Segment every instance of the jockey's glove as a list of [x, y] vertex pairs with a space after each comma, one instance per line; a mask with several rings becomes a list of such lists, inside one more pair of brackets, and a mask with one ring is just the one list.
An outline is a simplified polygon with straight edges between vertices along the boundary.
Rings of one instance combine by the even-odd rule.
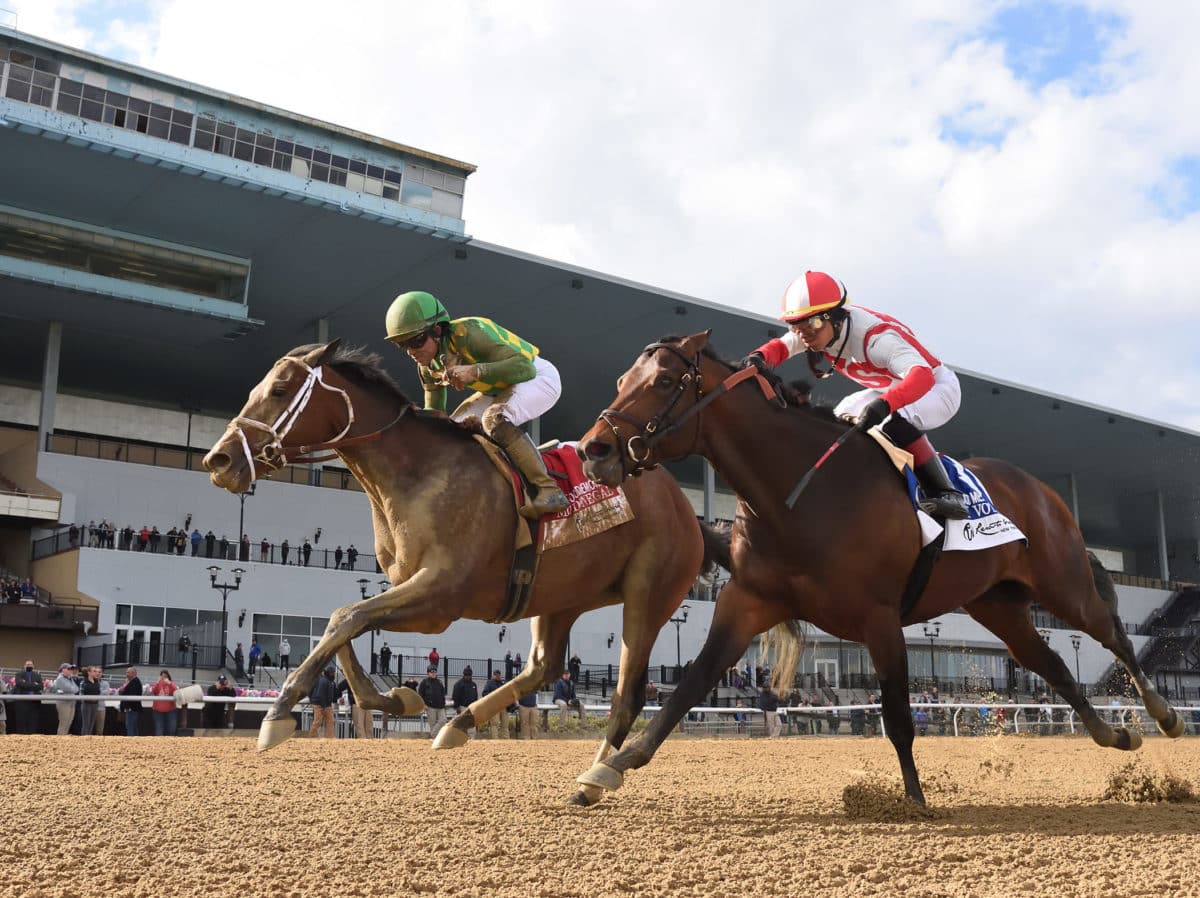
[[855, 423], [855, 429], [864, 432], [872, 427], [881, 423], [892, 413], [892, 409], [886, 400], [881, 397], [874, 400], [866, 406], [858, 416]]
[[741, 360], [738, 365], [739, 369], [754, 367], [758, 369], [759, 373], [766, 375], [772, 371], [767, 364], [763, 355], [757, 352], [752, 352]]

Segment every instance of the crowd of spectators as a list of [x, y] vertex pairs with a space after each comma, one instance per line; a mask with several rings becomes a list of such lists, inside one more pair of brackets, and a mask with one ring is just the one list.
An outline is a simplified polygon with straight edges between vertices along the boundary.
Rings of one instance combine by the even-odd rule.
[[[211, 559], [247, 562], [252, 561], [309, 566], [315, 545], [319, 540], [319, 527], [311, 540], [306, 536], [294, 546], [286, 539], [277, 545], [266, 538], [256, 541], [246, 534], [232, 539], [224, 532], [218, 537], [211, 528], [204, 533], [192, 527], [190, 514], [182, 526], [160, 531], [157, 525], [143, 525], [139, 528], [128, 525], [118, 530], [114, 524], [105, 519], [84, 524], [71, 524], [67, 530], [68, 547], [104, 548], [181, 556], [187, 555]], [[353, 543], [344, 549], [339, 544], [331, 553], [334, 569], [355, 570], [360, 553]]]
[[36, 603], [38, 596], [38, 587], [27, 577], [20, 579], [15, 576], [7, 576], [0, 580], [0, 596], [4, 602], [9, 604], [30, 603]]

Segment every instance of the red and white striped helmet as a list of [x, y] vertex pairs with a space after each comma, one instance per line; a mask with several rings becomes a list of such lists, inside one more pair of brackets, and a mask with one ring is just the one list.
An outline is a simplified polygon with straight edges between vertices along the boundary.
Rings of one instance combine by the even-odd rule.
[[781, 319], [789, 323], [797, 321], [843, 306], [847, 300], [847, 291], [843, 283], [823, 272], [807, 271], [790, 283], [783, 294]]

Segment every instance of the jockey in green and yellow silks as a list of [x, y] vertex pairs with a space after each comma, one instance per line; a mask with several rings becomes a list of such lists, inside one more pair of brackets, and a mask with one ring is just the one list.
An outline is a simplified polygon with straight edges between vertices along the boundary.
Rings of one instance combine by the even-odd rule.
[[487, 318], [469, 317], [452, 320], [439, 300], [428, 292], [410, 291], [395, 298], [386, 315], [387, 339], [405, 351], [416, 362], [425, 393], [425, 408], [445, 412], [449, 388], [475, 390], [450, 416], [457, 421], [478, 415], [487, 434], [505, 450], [535, 491], [530, 503], [520, 510], [523, 515], [534, 518], [566, 509], [568, 500], [545, 469], [539, 452], [519, 426], [547, 412], [562, 394], [558, 369], [539, 355], [539, 349]]

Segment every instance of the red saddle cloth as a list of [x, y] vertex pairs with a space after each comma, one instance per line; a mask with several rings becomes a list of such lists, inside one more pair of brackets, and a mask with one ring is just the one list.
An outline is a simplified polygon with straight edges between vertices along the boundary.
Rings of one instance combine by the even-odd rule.
[[565, 511], [542, 517], [540, 550], [568, 544], [606, 530], [632, 519], [634, 514], [621, 487], [613, 488], [587, 480], [582, 469], [582, 462], [573, 445], [564, 445], [542, 453], [544, 464], [552, 474], [566, 474], [565, 479], [557, 476], [553, 477], [569, 500], [569, 505]]

